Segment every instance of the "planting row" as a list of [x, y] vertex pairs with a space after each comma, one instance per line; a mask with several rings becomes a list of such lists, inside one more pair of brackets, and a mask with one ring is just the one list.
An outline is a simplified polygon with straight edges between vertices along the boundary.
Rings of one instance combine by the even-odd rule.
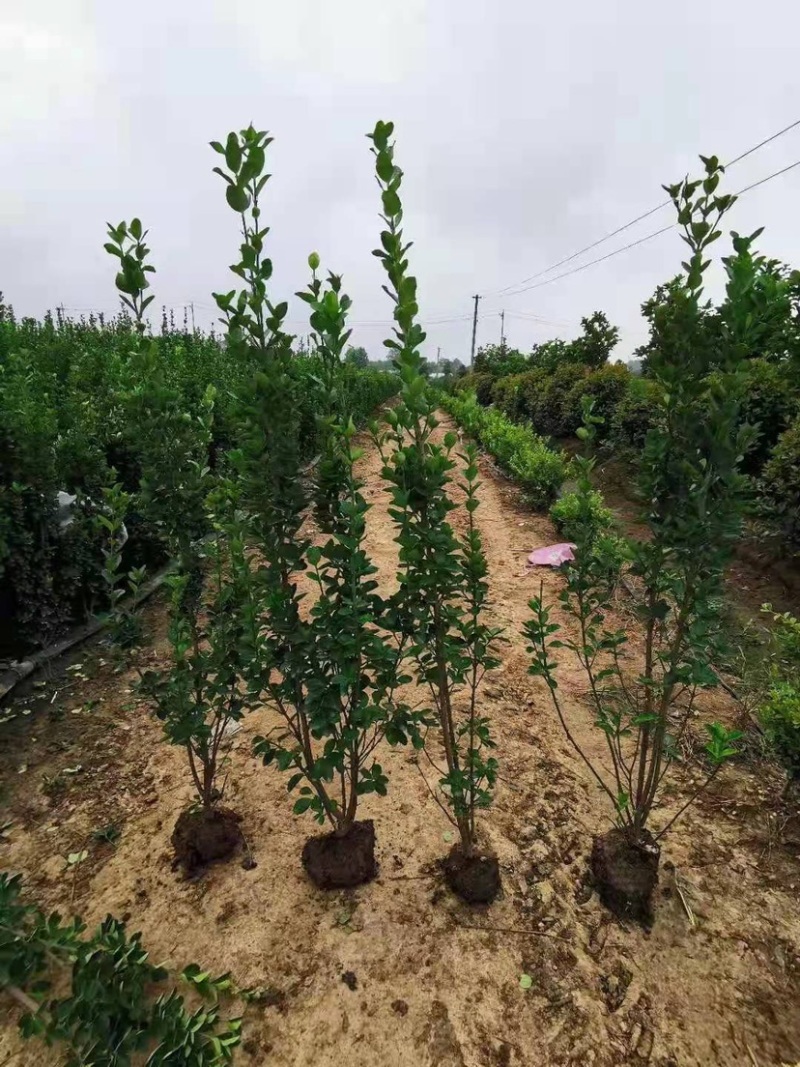
[[[796, 549], [800, 536], [800, 275], [755, 252], [752, 238], [734, 236], [734, 255], [724, 258], [727, 281], [725, 297], [718, 308], [706, 303], [695, 322], [697, 350], [704, 350], [710, 389], [737, 389], [740, 423], [757, 429], [749, 439], [741, 470], [752, 479], [753, 514]], [[598, 430], [598, 443], [615, 454], [637, 459], [650, 426], [662, 415], [663, 384], [653, 369], [672, 341], [676, 323], [683, 313], [685, 296], [680, 279], [675, 279], [642, 306], [651, 331], [648, 343], [636, 353], [641, 374], [632, 373], [627, 365], [607, 363], [619, 336], [600, 312], [583, 321], [583, 333], [573, 342], [553, 341], [535, 346], [529, 356], [499, 345], [478, 352], [473, 372], [461, 379], [456, 388], [475, 392], [481, 406], [493, 405], [515, 422], [530, 423], [539, 434], [559, 438], [574, 436], [582, 420], [582, 402], [589, 397], [603, 421]], [[720, 353], [741, 321], [749, 321], [735, 383], [728, 380]], [[707, 408], [700, 407], [697, 418], [707, 418]]]
[[[186, 469], [195, 464], [217, 468], [240, 440], [243, 424], [242, 395], [256, 368], [251, 353], [234, 353], [226, 339], [173, 329], [166, 320], [161, 334], [142, 346], [130, 313], [113, 321], [15, 320], [12, 308], [0, 302], [0, 660], [51, 642], [71, 626], [108, 606], [104, 569], [102, 517], [109, 514], [103, 498], [116, 482], [127, 496], [124, 526], [127, 539], [123, 554], [125, 567], [157, 567], [168, 558], [171, 533], [181, 525], [193, 526], [203, 514], [184, 483]], [[318, 354], [296, 350], [288, 371], [296, 384], [300, 450], [309, 461], [319, 449], [316, 414], [322, 401], [321, 363]], [[337, 377], [355, 421], [362, 425], [377, 406], [398, 390], [397, 376], [344, 363], [337, 368]]]
[[460, 389], [456, 395], [443, 394], [440, 405], [446, 410], [497, 459], [501, 466], [520, 482], [530, 503], [535, 507], [545, 507], [556, 497], [566, 476], [568, 465], [563, 452], [553, 450], [527, 424], [514, 424], [497, 409], [480, 407], [474, 394]]
[[[488, 574], [480, 533], [478, 468], [473, 444], [459, 450], [456, 433], [437, 434], [437, 399], [423, 375], [416, 279], [410, 274], [392, 124], [379, 122], [370, 136], [384, 223], [376, 253], [384, 269], [396, 327], [385, 345], [394, 355], [399, 381], [398, 400], [371, 429], [381, 453], [397, 547], [397, 589], [384, 596], [365, 545], [368, 505], [359, 475], [352, 401], [339, 376], [351, 304], [338, 275], [319, 276], [319, 256], [309, 256], [310, 283], [299, 296], [308, 306], [322, 389], [317, 424], [319, 462], [306, 472], [292, 341], [283, 328], [288, 305], [271, 301], [261, 202], [269, 137], [251, 127], [213, 144], [228, 204], [237, 214], [243, 241], [233, 272], [240, 288], [214, 296], [225, 322], [229, 357], [255, 369], [242, 390], [237, 444], [213, 465], [184, 462], [176, 477], [148, 486], [155, 500], [183, 494], [196, 521], [166, 531], [179, 570], [171, 580], [170, 663], [142, 676], [140, 692], [163, 725], [165, 739], [183, 752], [196, 800], [177, 820], [172, 838], [178, 862], [189, 872], [230, 855], [240, 841], [239, 814], [224, 806], [230, 724], [256, 713], [267, 725], [252, 746], [265, 765], [285, 775], [295, 814], [312, 816], [325, 832], [308, 837], [299, 858], [312, 881], [323, 890], [358, 885], [375, 877], [375, 823], [358, 818], [361, 796], [378, 794], [396, 819], [398, 802], [381, 761], [385, 745], [412, 745], [421, 752], [420, 773], [458, 837], [441, 866], [446, 883], [467, 903], [490, 903], [501, 889], [500, 870], [478, 818], [490, 806], [502, 754], [477, 696], [482, 675], [498, 665], [498, 631], [487, 624]], [[534, 693], [549, 701], [607, 804], [615, 827], [595, 840], [590, 863], [601, 899], [618, 914], [650, 922], [662, 839], [689, 803], [665, 816], [658, 800], [680, 736], [688, 735], [698, 694], [717, 683], [711, 660], [719, 635], [718, 605], [723, 573], [741, 520], [745, 485], [737, 465], [747, 446], [735, 385], [748, 323], [733, 323], [712, 384], [705, 350], [695, 344], [708, 251], [734, 198], [716, 193], [722, 169], [711, 157], [700, 182], [685, 181], [669, 189], [691, 255], [683, 285], [683, 313], [668, 346], [651, 358], [664, 414], [648, 432], [639, 469], [650, 536], [640, 541], [613, 538], [592, 486], [593, 461], [588, 454], [573, 461], [577, 487], [561, 510], [577, 549], [560, 594], [560, 623], [541, 593], [532, 600], [526, 626]], [[566, 463], [534, 434], [463, 397], [447, 403], [544, 505], [555, 498]], [[155, 351], [141, 328], [147, 301], [147, 252], [140, 224], [112, 229], [111, 248], [121, 263], [117, 282], [133, 315], [137, 355]], [[609, 753], [606, 764], [597, 766], [576, 741], [558, 685], [560, 661], [573, 656], [587, 676], [592, 714]], [[615, 627], [610, 594], [624, 560], [640, 591], [640, 640]], [[106, 517], [106, 579], [115, 596], [127, 580], [119, 550], [123, 486], [114, 486], [117, 503]], [[715, 722], [708, 725], [700, 760], [708, 785], [735, 751], [737, 733]], [[205, 391], [197, 420], [206, 441], [217, 401], [214, 389]], [[215, 1063], [223, 1054], [210, 1036], [200, 1052], [170, 1062]], [[587, 399], [580, 436], [592, 446], [600, 419]], [[113, 600], [119, 632], [130, 630], [121, 599]], [[308, 535], [310, 513], [320, 536]]]

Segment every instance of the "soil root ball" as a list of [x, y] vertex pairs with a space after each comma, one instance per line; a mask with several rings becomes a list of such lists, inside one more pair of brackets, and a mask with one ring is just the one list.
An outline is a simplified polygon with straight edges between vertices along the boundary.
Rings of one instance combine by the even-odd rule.
[[660, 850], [651, 835], [646, 833], [645, 844], [633, 844], [622, 830], [614, 828], [605, 835], [595, 837], [592, 851], [591, 864], [595, 881], [601, 900], [614, 914], [623, 919], [639, 920], [648, 925], [652, 923], [652, 897], [658, 883], [658, 870]]
[[356, 821], [346, 834], [341, 836], [331, 833], [315, 836], [307, 840], [302, 851], [302, 863], [310, 879], [318, 888], [325, 889], [351, 888], [372, 880], [378, 872], [378, 865], [375, 858], [375, 833], [373, 820]]
[[478, 852], [467, 856], [459, 842], [451, 850], [443, 864], [444, 875], [448, 886], [464, 901], [471, 904], [491, 903], [497, 896], [501, 887], [498, 859], [492, 854]]
[[211, 863], [226, 859], [232, 855], [243, 839], [239, 826], [242, 817], [229, 809], [216, 808], [209, 811], [190, 809], [182, 812], [177, 821], [171, 838], [175, 856], [175, 866], [179, 866], [188, 874], [194, 874]]

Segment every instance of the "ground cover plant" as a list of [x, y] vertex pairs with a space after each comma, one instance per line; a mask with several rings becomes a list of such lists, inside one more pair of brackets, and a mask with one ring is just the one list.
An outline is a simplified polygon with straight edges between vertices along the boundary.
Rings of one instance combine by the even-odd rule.
[[21, 878], [0, 873], [0, 986], [25, 1010], [18, 1024], [23, 1035], [65, 1045], [69, 1051], [68, 1064], [119, 1067], [145, 1062], [156, 1067], [178, 1064], [182, 1067], [217, 1067], [230, 1062], [240, 1041], [240, 1019], [224, 1019], [217, 1000], [231, 985], [228, 974], [215, 978], [192, 963], [178, 977], [187, 988], [211, 1001], [190, 1009], [166, 967], [151, 964], [140, 934], [128, 934], [124, 924], [109, 915], [91, 935], [79, 920], [66, 922], [57, 914], [48, 915], [25, 899]]
[[[575, 565], [568, 567], [560, 602], [571, 626], [563, 631], [540, 596], [531, 600], [532, 618], [526, 627], [533, 661], [530, 672], [544, 679], [568, 737], [612, 805], [617, 826], [595, 840], [591, 865], [604, 900], [618, 912], [648, 919], [658, 872], [660, 841], [683, 811], [734, 753], [738, 733], [716, 722], [707, 725], [706, 780], [677, 812], [652, 831], [660, 789], [688, 726], [698, 693], [718, 683], [712, 665], [718, 629], [718, 607], [722, 580], [742, 519], [744, 480], [738, 469], [750, 434], [739, 422], [737, 377], [751, 320], [731, 320], [713, 351], [720, 378], [709, 380], [710, 349], [693, 343], [701, 313], [706, 250], [721, 234], [719, 224], [734, 198], [716, 193], [722, 169], [714, 157], [704, 160], [705, 178], [668, 187], [690, 254], [668, 342], [652, 359], [651, 372], [663, 387], [662, 413], [647, 435], [639, 476], [649, 540], [629, 540], [630, 571], [640, 588], [638, 614], [644, 640], [640, 664], [632, 671], [626, 662], [631, 654], [629, 634], [604, 625], [611, 605], [607, 562], [598, 546], [590, 460], [582, 460], [577, 490], [579, 521], [572, 527], [577, 545]], [[554, 650], [564, 647], [575, 656], [588, 677], [592, 711], [607, 744], [611, 767], [610, 776], [588, 758], [569, 728], [560, 701]], [[753, 238], [734, 236], [729, 288], [741, 277], [736, 260], [748, 256]], [[592, 437], [591, 417], [583, 437]]]

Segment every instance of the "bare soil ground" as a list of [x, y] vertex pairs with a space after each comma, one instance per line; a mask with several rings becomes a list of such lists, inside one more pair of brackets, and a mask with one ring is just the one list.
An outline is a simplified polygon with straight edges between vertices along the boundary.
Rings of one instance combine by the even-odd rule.
[[[437, 865], [449, 848], [443, 816], [426, 790], [413, 751], [388, 749], [382, 761], [390, 776], [390, 798], [365, 798], [359, 817], [375, 819], [380, 867], [377, 881], [355, 890], [330, 894], [313, 889], [300, 864], [301, 848], [315, 824], [292, 815], [283, 775], [251, 758], [251, 739], [268, 722], [268, 712], [254, 714], [234, 738], [225, 803], [243, 815], [242, 828], [257, 866], [247, 871], [237, 858], [190, 882], [171, 870], [170, 834], [191, 793], [182, 754], [159, 741], [159, 730], [133, 692], [134, 672], [116, 673], [108, 652], [84, 650], [77, 668], [35, 690], [5, 729], [0, 762], [9, 830], [1, 855], [4, 868], [22, 872], [32, 893], [45, 905], [98, 922], [110, 911], [142, 931], [154, 957], [180, 967], [193, 960], [217, 972], [231, 970], [240, 988], [258, 988], [260, 995], [244, 1007], [244, 1040], [235, 1062], [245, 1065], [389, 1067], [539, 1067], [563, 1065], [686, 1067], [797, 1064], [800, 1059], [800, 858], [796, 846], [776, 832], [769, 808], [781, 785], [780, 773], [763, 762], [730, 766], [666, 840], [653, 930], [619, 924], [599, 903], [587, 873], [592, 836], [608, 827], [607, 805], [564, 737], [542, 683], [530, 677], [521, 626], [541, 580], [547, 597], [554, 602], [562, 578], [526, 569], [527, 553], [555, 539], [552, 523], [522, 507], [513, 488], [484, 460], [479, 518], [490, 566], [493, 621], [506, 628], [503, 665], [485, 680], [481, 710], [492, 717], [502, 766], [495, 804], [482, 818], [482, 834], [501, 861], [503, 895], [491, 908], [468, 908], [446, 891]], [[361, 467], [368, 486], [370, 547], [387, 584], [393, 580], [395, 549], [377, 455], [369, 445]], [[602, 763], [603, 755], [576, 665], [565, 661], [559, 674], [570, 724], [584, 747]], [[0, 1065], [59, 1063], [59, 1053], [20, 1042], [10, 1009], [0, 1032]], [[688, 765], [677, 769], [656, 816], [667, 821], [700, 773]], [[139, 657], [142, 668], [166, 656], [164, 608], [154, 604], [145, 615], [153, 645]], [[736, 717], [735, 701], [718, 691], [701, 701], [701, 716]], [[65, 855], [86, 848], [88, 859], [65, 871]], [[110, 825], [121, 831], [115, 844], [93, 836]], [[617, 606], [623, 623], [631, 614], [623, 593]], [[531, 975], [531, 989], [520, 988], [520, 975]]]

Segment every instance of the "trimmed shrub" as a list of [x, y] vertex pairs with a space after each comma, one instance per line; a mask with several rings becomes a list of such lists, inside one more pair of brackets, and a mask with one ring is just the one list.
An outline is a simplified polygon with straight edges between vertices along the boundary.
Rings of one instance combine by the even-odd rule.
[[742, 421], [758, 427], [758, 436], [746, 455], [744, 469], [749, 473], [758, 473], [767, 462], [780, 436], [797, 417], [800, 406], [800, 397], [796, 377], [786, 364], [776, 364], [763, 359], [753, 359], [747, 364], [743, 389], [741, 408]]
[[573, 401], [573, 391], [588, 375], [587, 369], [584, 365], [574, 364], [562, 364], [542, 383], [544, 387], [539, 392], [530, 416], [534, 427], [538, 433], [547, 436], [559, 437], [574, 436], [582, 421], [582, 413], [579, 399]]
[[759, 711], [760, 720], [767, 736], [780, 759], [786, 766], [791, 783], [800, 779], [800, 688], [789, 681], [781, 681], [774, 684], [770, 689], [766, 701]]
[[534, 368], [520, 376], [517, 388], [518, 408], [521, 419], [533, 422], [543, 395], [551, 376], [550, 372], [542, 368]]
[[602, 494], [597, 490], [592, 490], [582, 498], [577, 492], [566, 493], [553, 504], [549, 513], [559, 532], [569, 541], [576, 540], [578, 523], [583, 529], [588, 523], [594, 531], [608, 530], [614, 521], [612, 513], [605, 503]]
[[597, 436], [601, 441], [610, 435], [612, 422], [618, 407], [629, 391], [633, 377], [625, 364], [606, 364], [598, 369], [592, 371], [574, 385], [566, 399], [565, 406], [568, 422], [580, 425], [583, 397], [589, 397], [594, 400], [593, 413], [603, 421], [597, 425]]
[[788, 538], [796, 545], [800, 540], [800, 418], [779, 437], [771, 458], [764, 468], [762, 479], [762, 488], [765, 495], [773, 506]]
[[481, 405], [488, 406], [492, 399], [492, 389], [494, 382], [494, 377], [488, 372], [473, 372], [464, 375], [456, 384], [455, 392], [463, 395], [474, 394]]
[[608, 439], [617, 448], [641, 450], [648, 432], [655, 420], [660, 406], [661, 387], [653, 380], [640, 378], [631, 375], [627, 390], [618, 403], [610, 422]]
[[494, 382], [491, 393], [492, 403], [511, 421], [517, 422], [525, 419], [524, 403], [520, 385], [527, 376], [526, 374], [513, 374], [499, 379]]

